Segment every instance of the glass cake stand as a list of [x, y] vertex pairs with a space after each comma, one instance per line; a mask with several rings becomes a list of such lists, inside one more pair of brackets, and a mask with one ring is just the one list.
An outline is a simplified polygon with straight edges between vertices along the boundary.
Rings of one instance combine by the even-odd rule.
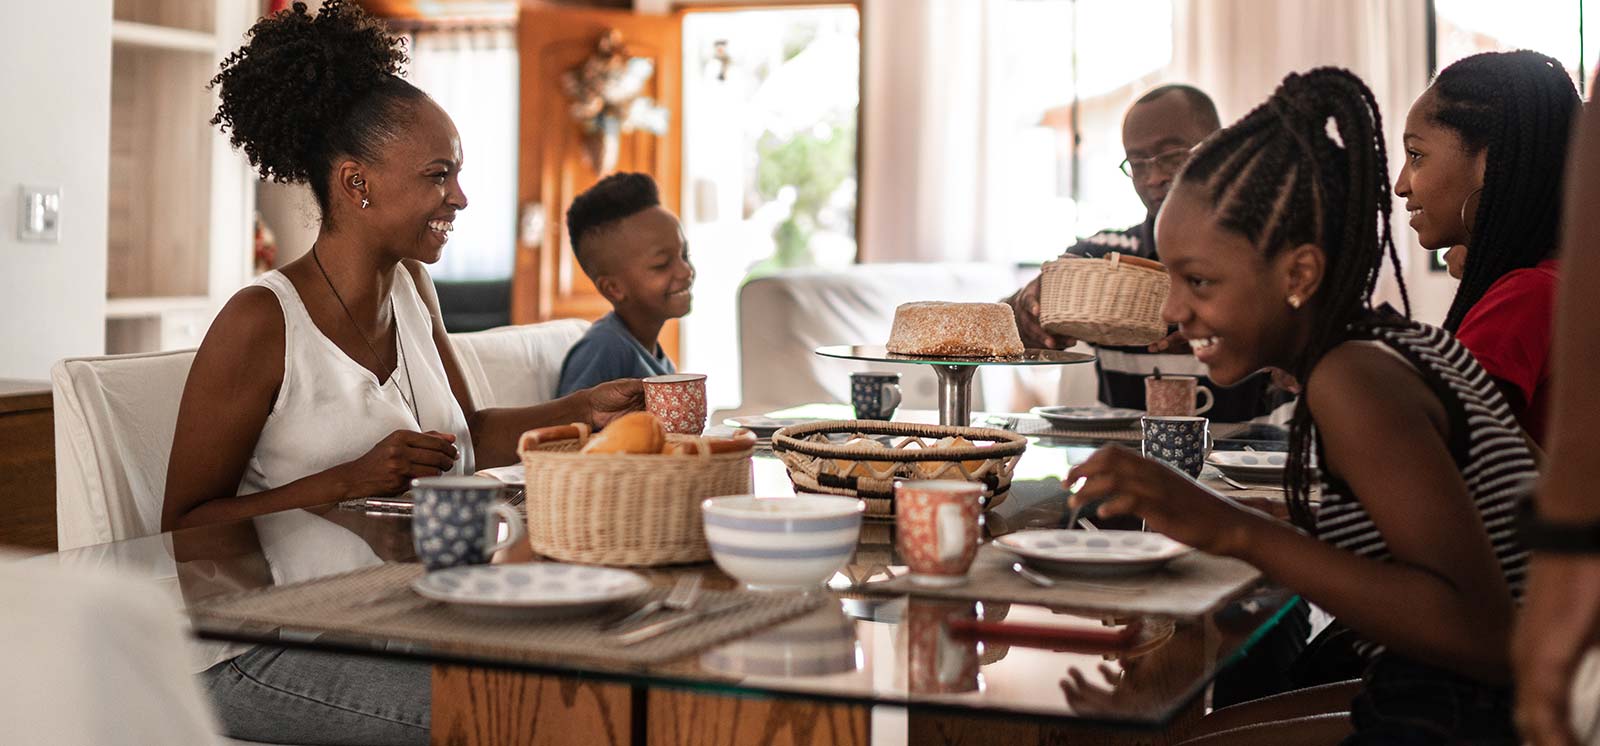
[[927, 365], [932, 367], [940, 382], [939, 397], [940, 424], [966, 426], [970, 424], [971, 408], [970, 390], [973, 377], [980, 366], [1033, 366], [1078, 364], [1091, 362], [1096, 359], [1093, 354], [1043, 349], [1026, 349], [1021, 355], [1000, 357], [948, 357], [904, 355], [888, 352], [884, 346], [850, 345], [817, 347], [814, 354], [831, 358], [886, 363]]

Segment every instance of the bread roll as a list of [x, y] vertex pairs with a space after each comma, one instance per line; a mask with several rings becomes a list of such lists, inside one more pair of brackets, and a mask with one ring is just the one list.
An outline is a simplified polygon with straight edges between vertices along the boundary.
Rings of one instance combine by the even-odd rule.
[[613, 421], [581, 449], [581, 453], [610, 454], [620, 453], [633, 454], [660, 454], [666, 441], [664, 428], [657, 417], [647, 412], [641, 411], [627, 414]]
[[[945, 473], [950, 462], [918, 462], [916, 468], [919, 475], [924, 478], [937, 478], [945, 475], [952, 479], [961, 478], [961, 474]], [[961, 447], [974, 447], [974, 443], [966, 438], [959, 436], [941, 438], [932, 447], [938, 449]], [[969, 476], [977, 471], [984, 463], [983, 459], [960, 462]]]

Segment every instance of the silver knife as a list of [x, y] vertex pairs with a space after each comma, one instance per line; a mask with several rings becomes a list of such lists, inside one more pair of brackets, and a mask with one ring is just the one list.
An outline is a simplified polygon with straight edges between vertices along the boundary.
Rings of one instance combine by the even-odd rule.
[[628, 646], [651, 639], [682, 627], [692, 622], [738, 610], [755, 604], [758, 599], [741, 599], [703, 610], [691, 610], [666, 619], [648, 624], [617, 636], [618, 642], [623, 646]]

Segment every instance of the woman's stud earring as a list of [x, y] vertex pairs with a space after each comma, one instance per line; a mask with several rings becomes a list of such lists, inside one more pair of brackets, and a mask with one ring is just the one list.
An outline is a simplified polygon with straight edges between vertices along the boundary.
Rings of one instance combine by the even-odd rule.
[[1294, 309], [1299, 309], [1302, 304], [1302, 298], [1297, 294], [1290, 294], [1286, 300], [1289, 306]]
[[367, 198], [363, 197], [360, 204], [361, 209], [366, 209], [369, 205], [369, 201]]

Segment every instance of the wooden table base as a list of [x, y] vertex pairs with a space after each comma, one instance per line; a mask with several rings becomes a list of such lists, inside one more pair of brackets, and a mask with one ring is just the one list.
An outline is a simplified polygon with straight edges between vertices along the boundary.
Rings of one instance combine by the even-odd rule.
[[432, 743], [441, 746], [578, 746], [868, 746], [870, 707], [707, 695], [684, 691], [651, 689], [641, 697], [639, 688], [577, 679], [457, 666], [433, 667]]
[[[666, 689], [648, 689], [579, 679], [456, 666], [433, 667], [432, 743], [441, 746], [546, 746], [870, 746], [870, 706], [812, 703], [799, 700], [732, 697]], [[1073, 724], [955, 716], [945, 713], [909, 712], [905, 743], [916, 746], [1076, 746], [1165, 746], [1178, 742], [1203, 712], [1198, 699], [1167, 730], [1145, 731], [1096, 728]]]

